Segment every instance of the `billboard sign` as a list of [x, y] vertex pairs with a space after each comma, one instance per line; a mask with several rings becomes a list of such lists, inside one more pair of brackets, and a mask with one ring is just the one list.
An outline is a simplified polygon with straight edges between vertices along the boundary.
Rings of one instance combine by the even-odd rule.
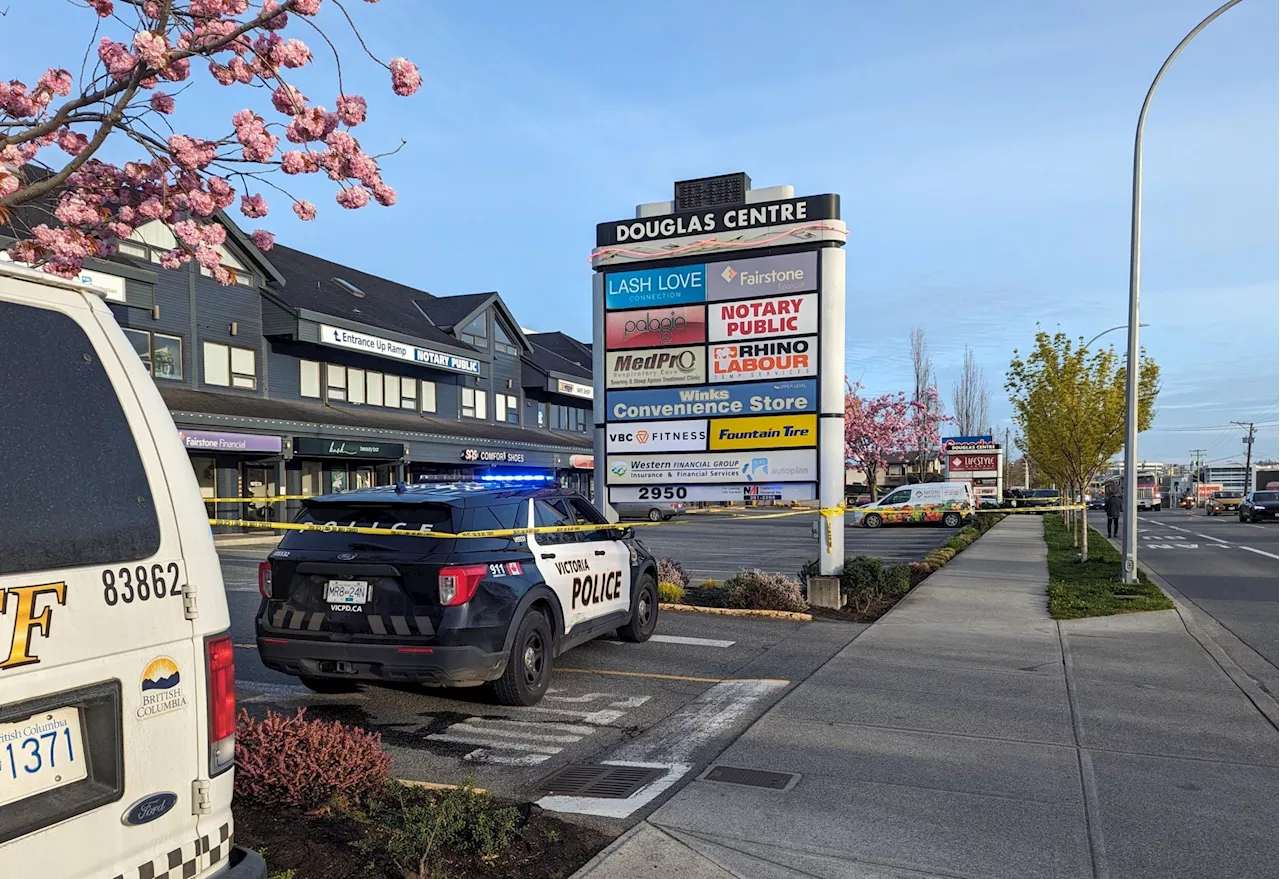
[[709, 445], [710, 450], [737, 449], [814, 447], [817, 443], [817, 416], [813, 414], [715, 419], [710, 422]]
[[739, 299], [790, 293], [810, 292], [818, 290], [818, 255], [816, 250], [757, 258], [742, 259], [713, 263], [706, 266], [706, 300], [711, 301]]
[[817, 454], [815, 449], [802, 450], [684, 453], [653, 455], [608, 455], [605, 475], [609, 485], [703, 483], [796, 482], [817, 481]]
[[818, 298], [816, 293], [792, 296], [768, 297], [750, 300], [708, 304], [707, 309], [707, 337], [710, 342], [732, 341], [781, 336], [815, 334], [818, 328]]
[[610, 350], [692, 344], [706, 342], [705, 310], [703, 306], [677, 306], [608, 313], [606, 319], [606, 348]]
[[977, 472], [994, 471], [1000, 469], [999, 456], [995, 454], [953, 454], [948, 456], [947, 461], [948, 472]]
[[691, 235], [760, 228], [780, 225], [803, 224], [840, 218], [840, 197], [833, 193], [767, 202], [685, 211], [664, 216], [626, 219], [597, 224], [597, 246], [602, 247], [683, 237]]
[[609, 499], [612, 503], [633, 502], [741, 502], [745, 500], [793, 500], [802, 501], [816, 499], [816, 486], [811, 483], [752, 483], [745, 485], [709, 484], [697, 485], [653, 485], [615, 486], [608, 489]]
[[480, 361], [436, 350], [408, 344], [397, 341], [320, 323], [317, 341], [321, 344], [360, 351], [382, 357], [412, 362], [422, 365], [466, 374], [479, 375], [481, 371]]
[[816, 412], [818, 403], [816, 378], [790, 381], [749, 383], [717, 387], [679, 388], [645, 390], [609, 391], [606, 396], [606, 416], [609, 421], [627, 421], [718, 416], [781, 414]]
[[646, 452], [701, 451], [707, 449], [708, 420], [691, 420], [687, 421], [658, 421], [611, 424], [606, 427], [606, 448], [609, 453]]
[[605, 304], [607, 309], [654, 307], [705, 301], [705, 264], [692, 265], [605, 274]]
[[710, 349], [710, 367], [709, 382], [716, 383], [803, 377], [817, 375], [818, 368], [817, 347], [817, 336], [801, 338], [714, 345]]
[[944, 452], [976, 450], [981, 451], [994, 448], [996, 444], [992, 435], [978, 435], [974, 436], [954, 437], [941, 437], [941, 446]]
[[651, 387], [669, 385], [700, 384], [706, 381], [705, 347], [700, 346], [693, 347], [610, 351], [606, 353], [607, 388]]

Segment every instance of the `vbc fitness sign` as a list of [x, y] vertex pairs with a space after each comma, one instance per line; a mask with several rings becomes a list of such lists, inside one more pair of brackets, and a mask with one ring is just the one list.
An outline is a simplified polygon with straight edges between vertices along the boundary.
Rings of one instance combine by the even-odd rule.
[[[747, 203], [749, 188], [732, 202], [683, 209], [683, 184], [678, 184], [674, 213], [599, 224], [593, 262], [595, 268], [596, 450], [597, 498], [605, 502], [816, 499], [820, 481], [829, 477], [833, 507], [843, 496], [843, 435], [844, 231], [835, 194]], [[823, 421], [832, 424], [824, 443]]]

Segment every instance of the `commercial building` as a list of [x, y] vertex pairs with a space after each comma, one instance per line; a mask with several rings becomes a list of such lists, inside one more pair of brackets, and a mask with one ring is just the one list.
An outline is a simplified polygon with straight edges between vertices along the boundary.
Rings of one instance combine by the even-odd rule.
[[[175, 246], [171, 233], [159, 222], [141, 227], [110, 261], [91, 260], [80, 279], [109, 291], [107, 303], [154, 378], [187, 447], [203, 495], [210, 498], [316, 494], [397, 482], [471, 479], [500, 474], [541, 474], [588, 492], [591, 482], [591, 350], [560, 333], [526, 334], [497, 292], [441, 297], [281, 245], [262, 253], [231, 221], [221, 218], [229, 233], [219, 252], [236, 283], [224, 287], [194, 261], [171, 271], [159, 265], [161, 254]], [[210, 503], [217, 518], [291, 518], [298, 504], [264, 503]]]
[[[1206, 484], [1216, 484], [1221, 486], [1223, 490], [1246, 492], [1252, 489], [1252, 483], [1243, 464], [1228, 464], [1224, 465], [1204, 466], [1199, 469], [1199, 482]], [[1249, 468], [1256, 471], [1257, 468]]]

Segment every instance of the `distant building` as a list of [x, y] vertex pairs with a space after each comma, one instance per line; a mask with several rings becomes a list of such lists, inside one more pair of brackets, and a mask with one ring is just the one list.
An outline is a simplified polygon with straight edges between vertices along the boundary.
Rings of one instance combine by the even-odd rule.
[[1217, 466], [1205, 466], [1199, 469], [1200, 483], [1221, 485], [1223, 490], [1229, 490], [1243, 492], [1250, 490], [1246, 470], [1242, 464], [1229, 464]]

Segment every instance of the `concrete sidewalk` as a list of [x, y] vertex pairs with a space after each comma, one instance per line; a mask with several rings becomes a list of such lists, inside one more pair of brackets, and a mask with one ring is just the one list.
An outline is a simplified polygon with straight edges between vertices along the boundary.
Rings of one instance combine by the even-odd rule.
[[1188, 633], [1174, 611], [1058, 623], [1047, 615], [1045, 550], [1039, 517], [1009, 517], [919, 588], [779, 703], [720, 756], [717, 764], [801, 775], [788, 792], [696, 780], [577, 875], [583, 879], [631, 879], [636, 876], [690, 879], [852, 879], [1142, 877], [1274, 877], [1277, 863], [1277, 737], [1275, 729]]

